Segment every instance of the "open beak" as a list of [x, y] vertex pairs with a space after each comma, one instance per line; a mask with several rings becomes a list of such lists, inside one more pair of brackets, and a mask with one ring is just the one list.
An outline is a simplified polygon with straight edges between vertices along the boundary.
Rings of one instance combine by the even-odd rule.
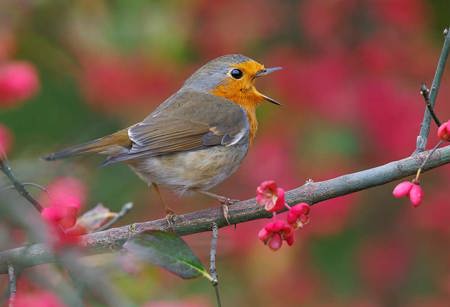
[[[259, 71], [255, 74], [255, 77], [258, 77], [265, 76], [271, 73], [282, 69], [282, 67], [274, 67], [270, 68], [266, 68]], [[281, 105], [281, 103], [280, 103], [274, 99], [271, 98], [265, 95], [261, 94], [262, 98], [267, 101], [277, 105]]]

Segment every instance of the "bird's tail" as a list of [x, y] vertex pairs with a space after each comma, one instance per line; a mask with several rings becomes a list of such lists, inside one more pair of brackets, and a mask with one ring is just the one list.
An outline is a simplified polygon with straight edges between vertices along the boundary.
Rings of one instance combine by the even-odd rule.
[[124, 129], [115, 133], [92, 141], [85, 143], [69, 147], [57, 152], [48, 155], [43, 157], [44, 160], [51, 161], [57, 160], [80, 155], [90, 153], [98, 153], [112, 155], [119, 152], [131, 147], [131, 142], [128, 136], [128, 129]]

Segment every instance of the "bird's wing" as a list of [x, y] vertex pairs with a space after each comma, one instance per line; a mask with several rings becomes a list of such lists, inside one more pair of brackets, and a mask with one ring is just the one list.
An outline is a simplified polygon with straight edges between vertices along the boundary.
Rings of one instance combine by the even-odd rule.
[[128, 134], [132, 144], [128, 151], [108, 158], [103, 165], [107, 165], [116, 162], [170, 154], [183, 151], [196, 150], [212, 146], [228, 146], [236, 144], [243, 138], [248, 136], [248, 121], [244, 110], [238, 105], [226, 99], [205, 93], [186, 91], [182, 91], [171, 97], [171, 101], [163, 108], [158, 109], [144, 120], [128, 129]]

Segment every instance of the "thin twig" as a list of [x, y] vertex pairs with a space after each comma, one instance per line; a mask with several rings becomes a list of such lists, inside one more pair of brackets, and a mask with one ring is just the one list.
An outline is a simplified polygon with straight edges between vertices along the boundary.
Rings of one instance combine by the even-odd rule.
[[[431, 108], [434, 108], [436, 100], [442, 77], [447, 59], [449, 54], [450, 46], [450, 32], [447, 27], [444, 31], [445, 38], [443, 46], [438, 62], [436, 70], [429, 95], [429, 101]], [[425, 111], [419, 134], [417, 138], [416, 147], [416, 153], [420, 152], [425, 150], [430, 129], [431, 115], [427, 107]]]
[[425, 159], [422, 163], [417, 171], [415, 179], [413, 181], [417, 183], [419, 182], [419, 177], [421, 173], [423, 168], [426, 164], [435, 151], [439, 148], [439, 146], [443, 144], [444, 141], [442, 140], [440, 140], [430, 152], [429, 150], [429, 152]]
[[40, 203], [35, 199], [31, 196], [31, 194], [27, 191], [25, 187], [15, 176], [10, 167], [7, 163], [5, 159], [0, 159], [0, 168], [2, 172], [6, 175], [13, 185], [18, 192], [20, 194], [40, 212], [42, 211], [42, 207]]
[[[313, 205], [319, 202], [378, 186], [414, 175], [426, 157], [429, 152], [423, 152], [401, 160], [395, 161], [376, 167], [353, 173], [347, 174], [326, 181], [310, 182], [285, 193], [287, 203], [291, 205], [301, 202], [306, 202]], [[212, 223], [216, 223], [219, 228], [227, 225], [222, 213], [221, 206], [197, 211], [177, 216], [170, 226], [166, 218], [123, 226], [89, 234], [82, 237], [83, 245], [89, 254], [100, 254], [120, 250], [125, 242], [132, 237], [140, 233], [158, 230], [165, 231], [172, 229], [179, 235], [185, 235], [210, 231]], [[19, 263], [22, 268], [55, 261], [55, 257], [51, 249], [44, 244], [35, 244], [25, 247], [20, 247], [0, 252], [0, 274], [7, 272], [7, 265]], [[238, 202], [229, 207], [229, 219], [232, 224], [236, 224], [252, 220], [271, 217], [273, 215], [257, 204], [255, 198]], [[423, 167], [422, 172], [450, 163], [450, 145], [436, 150]]]
[[[21, 184], [26, 187], [27, 186], [35, 187], [36, 188], [48, 194], [49, 194], [48, 190], [44, 187], [36, 183], [30, 182], [22, 182]], [[0, 188], [0, 192], [6, 191], [8, 190], [15, 189], [15, 187], [14, 185], [11, 185]]]
[[216, 267], [216, 254], [217, 250], [218, 232], [218, 227], [217, 225], [214, 221], [212, 224], [212, 235], [210, 253], [210, 274], [212, 278], [212, 284], [214, 288], [218, 307], [221, 307], [221, 303], [220, 294], [218, 286], [218, 279]]
[[423, 83], [421, 87], [421, 88], [420, 92], [423, 97], [427, 108], [434, 121], [439, 128], [441, 125], [441, 121], [439, 120], [430, 103], [429, 95], [430, 91], [427, 87], [425, 83]]
[[126, 215], [133, 207], [133, 203], [131, 202], [124, 204], [120, 211], [118, 212], [116, 216], [115, 216], [109, 221], [105, 224], [97, 229], [96, 231], [101, 231], [105, 230], [109, 228], [114, 224], [120, 219]]
[[8, 269], [9, 285], [9, 296], [8, 305], [9, 307], [13, 307], [15, 306], [16, 292], [16, 273], [13, 265], [8, 265]]

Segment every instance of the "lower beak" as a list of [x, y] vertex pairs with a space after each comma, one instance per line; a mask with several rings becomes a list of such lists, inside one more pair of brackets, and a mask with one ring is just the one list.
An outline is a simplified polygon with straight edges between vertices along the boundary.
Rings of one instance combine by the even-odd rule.
[[[271, 73], [282, 69], [282, 67], [273, 67], [271, 68], [266, 68], [257, 72], [255, 76], [256, 77], [265, 76]], [[265, 95], [261, 94], [261, 97], [265, 100], [272, 103], [277, 105], [281, 105], [279, 102]]]
[[267, 101], [277, 105], [281, 106], [281, 103], [280, 103], [274, 99], [271, 98], [265, 95], [261, 94], [262, 98]]

